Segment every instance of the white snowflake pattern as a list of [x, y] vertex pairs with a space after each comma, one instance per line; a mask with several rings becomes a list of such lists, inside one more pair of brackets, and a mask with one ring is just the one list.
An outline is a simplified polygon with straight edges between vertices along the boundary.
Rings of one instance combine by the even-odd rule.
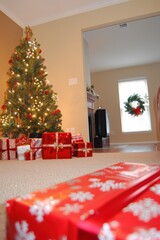
[[89, 185], [89, 188], [100, 188], [103, 184], [104, 183], [99, 180], [101, 179], [96, 178], [92, 178], [88, 180], [93, 183]]
[[62, 206], [60, 209], [63, 213], [65, 215], [69, 215], [71, 213], [79, 213], [80, 211], [83, 207], [83, 206], [77, 203], [73, 204], [65, 204], [63, 208]]
[[127, 207], [123, 209], [123, 212], [132, 212], [133, 215], [139, 218], [139, 220], [146, 222], [149, 222], [152, 218], [157, 217], [160, 215], [160, 206], [157, 202], [150, 198], [145, 198], [142, 200], [137, 201], [139, 202], [130, 203]]
[[94, 194], [93, 194], [89, 192], [77, 191], [79, 192], [73, 192], [69, 195], [71, 200], [74, 201], [85, 202], [87, 200], [92, 200], [94, 198]]
[[130, 234], [127, 236], [127, 240], [145, 240], [143, 239], [148, 240], [160, 240], [160, 231], [159, 231], [155, 228], [151, 228], [147, 230], [145, 229], [140, 229], [136, 232], [134, 232]]
[[115, 238], [110, 228], [109, 224], [105, 223], [104, 223], [98, 235], [98, 239], [101, 240], [115, 240]]
[[15, 240], [35, 240], [36, 238], [34, 232], [29, 232], [28, 229], [29, 231], [28, 223], [26, 221], [22, 221], [20, 224], [20, 222], [16, 222], [15, 224], [16, 232]]
[[34, 205], [30, 207], [29, 211], [31, 214], [36, 216], [36, 220], [39, 222], [42, 222], [44, 219], [44, 215], [48, 215], [53, 209], [54, 206], [59, 203], [59, 200], [58, 199], [48, 198], [43, 201], [37, 200], [34, 204]]
[[90, 185], [88, 186], [91, 188], [98, 188], [103, 192], [109, 191], [115, 189], [122, 189], [126, 188], [126, 184], [122, 182], [117, 182], [114, 180], [108, 180], [104, 182], [102, 182], [99, 180], [96, 181], [96, 180]]
[[160, 195], [160, 184], [157, 184], [153, 186], [149, 189], [152, 191], [157, 195]]

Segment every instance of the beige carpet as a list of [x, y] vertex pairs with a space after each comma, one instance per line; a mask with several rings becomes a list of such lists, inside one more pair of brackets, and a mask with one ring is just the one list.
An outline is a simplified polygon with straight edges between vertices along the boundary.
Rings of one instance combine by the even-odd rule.
[[145, 152], [123, 153], [94, 153], [93, 157], [83, 158], [76, 158], [60, 160], [43, 160], [39, 159], [34, 161], [0, 160], [0, 240], [5, 240], [5, 217], [4, 204], [6, 200], [16, 196], [22, 195], [28, 193], [48, 187], [52, 186], [57, 183], [63, 182], [70, 179], [98, 170], [113, 164], [124, 161], [151, 164], [160, 164], [160, 152]]

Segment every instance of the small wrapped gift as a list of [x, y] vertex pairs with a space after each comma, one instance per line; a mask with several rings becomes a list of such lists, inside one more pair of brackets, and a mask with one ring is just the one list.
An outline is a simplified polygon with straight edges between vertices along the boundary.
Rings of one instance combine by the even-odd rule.
[[79, 157], [91, 157], [92, 155], [92, 143], [90, 142], [78, 142], [80, 143], [75, 143], [74, 146], [74, 156]]
[[75, 156], [75, 144], [80, 142], [84, 142], [82, 134], [78, 133], [79, 134], [72, 134], [72, 155]]
[[24, 153], [25, 160], [35, 160], [35, 152], [31, 152], [33, 151], [31, 150]]
[[7, 160], [16, 159], [16, 141], [15, 139], [1, 138], [0, 139], [0, 160]]
[[29, 139], [30, 145], [30, 147], [32, 152], [35, 156], [35, 158], [41, 158], [42, 156], [42, 138], [31, 138]]
[[26, 160], [26, 156], [25, 156], [27, 152], [30, 152], [30, 145], [23, 145], [21, 146], [17, 146], [17, 150], [18, 160]]
[[16, 146], [27, 145], [27, 142], [28, 140], [26, 135], [23, 134], [21, 135], [17, 138], [16, 139]]
[[72, 144], [80, 142], [84, 142], [82, 134], [78, 133], [80, 134], [72, 134]]
[[71, 144], [71, 133], [61, 132], [46, 132], [42, 134], [42, 158], [45, 159], [63, 159], [70, 158], [72, 157]]

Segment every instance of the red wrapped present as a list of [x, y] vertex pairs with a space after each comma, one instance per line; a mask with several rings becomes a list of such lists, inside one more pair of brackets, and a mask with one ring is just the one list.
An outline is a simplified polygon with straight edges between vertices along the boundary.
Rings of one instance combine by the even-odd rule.
[[35, 160], [35, 151], [34, 153], [31, 149], [30, 151], [26, 151], [24, 154], [24, 159], [27, 160]]
[[[126, 206], [118, 213], [109, 219], [104, 220], [98, 223], [97, 224], [96, 228], [99, 228], [98, 232], [94, 234], [95, 236], [91, 239], [97, 239], [96, 237], [97, 235], [99, 240], [108, 239], [107, 237], [110, 236], [110, 240], [111, 239], [125, 240], [123, 239], [131, 240], [160, 240], [160, 180], [152, 185], [147, 189], [133, 201]], [[83, 230], [82, 236], [84, 232], [86, 237], [86, 230]], [[88, 233], [91, 231], [89, 229]], [[93, 235], [89, 234], [90, 236]]]
[[78, 142], [80, 143], [75, 143], [74, 146], [74, 156], [79, 157], [91, 157], [92, 155], [92, 143], [90, 142]]
[[72, 157], [71, 144], [71, 133], [61, 132], [47, 132], [42, 134], [42, 158], [45, 159], [63, 159], [70, 158]]
[[27, 145], [28, 141], [27, 136], [23, 134], [21, 134], [16, 140], [16, 146]]
[[75, 144], [80, 142], [84, 142], [82, 134], [78, 133], [80, 134], [72, 134], [72, 155], [75, 156]]
[[82, 134], [78, 133], [80, 134], [72, 134], [72, 144], [80, 142], [84, 142]]
[[[155, 237], [148, 238], [154, 240], [159, 240], [160, 224], [160, 197], [160, 166], [148, 166], [144, 164], [125, 163], [117, 164], [95, 172], [76, 178], [64, 183], [58, 184], [48, 189], [42, 191], [34, 192], [28, 195], [8, 200], [6, 205], [7, 223], [7, 240], [22, 239], [31, 239], [42, 240], [55, 239], [80, 240], [85, 239], [90, 240], [105, 239], [122, 240], [126, 239], [129, 240], [133, 239], [140, 240], [148, 239], [142, 234], [149, 233]], [[129, 236], [135, 236], [132, 234], [141, 234], [142, 238], [126, 238]]]
[[16, 141], [15, 139], [1, 138], [0, 139], [0, 159], [3, 160], [7, 160], [16, 159]]
[[30, 145], [30, 147], [32, 152], [35, 156], [36, 159], [39, 158], [43, 157], [42, 156], [42, 138], [31, 138], [29, 139]]

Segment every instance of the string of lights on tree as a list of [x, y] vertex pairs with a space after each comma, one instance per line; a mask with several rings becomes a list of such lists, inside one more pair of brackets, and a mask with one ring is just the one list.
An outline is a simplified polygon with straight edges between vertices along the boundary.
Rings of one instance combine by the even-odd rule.
[[36, 39], [32, 39], [33, 35], [30, 27], [25, 27], [25, 37], [21, 39], [21, 44], [16, 47], [9, 61], [10, 67], [8, 72], [9, 78], [7, 82], [8, 87], [5, 93], [4, 102], [2, 106], [2, 113], [0, 117], [0, 129], [4, 136], [16, 137], [20, 134], [40, 133], [47, 131], [61, 131], [62, 120], [62, 116], [61, 112], [58, 108], [58, 98], [56, 93], [52, 90], [52, 86], [47, 79], [48, 75], [46, 71], [46, 67], [44, 64], [45, 59], [41, 57], [41, 51], [40, 44], [37, 43]]

